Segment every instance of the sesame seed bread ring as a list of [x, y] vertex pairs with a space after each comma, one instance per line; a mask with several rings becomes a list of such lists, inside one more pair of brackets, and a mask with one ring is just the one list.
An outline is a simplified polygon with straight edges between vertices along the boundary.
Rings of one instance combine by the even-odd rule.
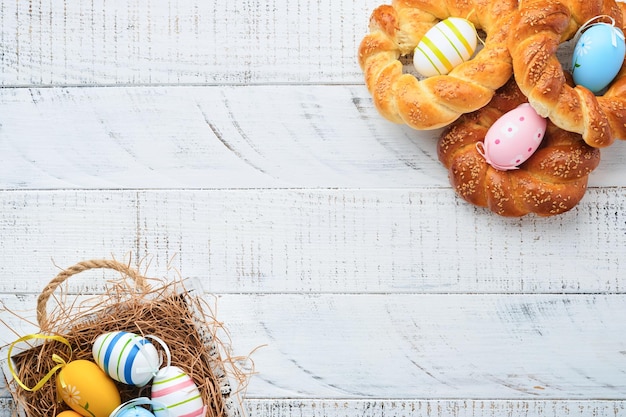
[[591, 19], [598, 16], [607, 15], [614, 19], [616, 27], [622, 28], [624, 4], [619, 4], [612, 0], [525, 0], [521, 3], [519, 12], [514, 17], [508, 45], [512, 56], [515, 77], [520, 88], [538, 114], [549, 119], [562, 129], [581, 134], [586, 143], [594, 147], [605, 147], [611, 145], [616, 138], [626, 139], [626, 72], [624, 65], [603, 96], [597, 96], [585, 87], [579, 86], [573, 87], [567, 84], [563, 68], [556, 55], [558, 46], [575, 35], [578, 29]]
[[540, 216], [551, 216], [566, 212], [576, 206], [585, 194], [589, 174], [597, 167], [600, 161], [600, 150], [586, 144], [580, 135], [563, 130], [548, 121], [546, 133], [539, 149], [516, 170], [500, 171], [487, 164], [485, 158], [477, 151], [476, 143], [483, 141], [491, 125], [504, 114], [526, 101], [513, 79], [498, 91], [490, 103], [476, 112], [462, 116], [459, 120], [445, 130], [438, 142], [438, 158], [448, 170], [450, 182], [457, 194], [465, 200], [477, 206], [486, 207], [498, 215], [509, 217], [520, 217], [533, 212]]
[[[370, 31], [361, 42], [358, 51], [359, 63], [365, 75], [366, 84], [381, 115], [393, 122], [402, 123], [419, 130], [434, 129], [446, 126], [455, 120], [462, 114], [474, 111], [486, 105], [492, 97], [496, 89], [505, 84], [512, 74], [512, 66], [506, 40], [512, 13], [517, 10], [517, 0], [394, 0], [391, 5], [382, 5], [374, 10], [370, 19]], [[425, 33], [436, 24], [449, 17], [460, 17], [468, 19], [476, 28], [484, 31], [487, 35], [484, 47], [472, 58], [456, 66], [446, 75], [436, 75], [421, 80], [409, 73], [403, 73], [403, 65], [398, 58], [412, 54]]]

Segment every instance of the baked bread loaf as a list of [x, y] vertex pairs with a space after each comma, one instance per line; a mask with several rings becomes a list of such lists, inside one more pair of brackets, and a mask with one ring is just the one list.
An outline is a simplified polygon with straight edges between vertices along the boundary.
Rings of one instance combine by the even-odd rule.
[[587, 145], [579, 134], [565, 131], [548, 122], [546, 132], [541, 145], [535, 153], [516, 170], [500, 171], [487, 164], [484, 157], [477, 151], [476, 143], [483, 141], [490, 126], [505, 113], [524, 103], [526, 99], [513, 79], [499, 90], [488, 105], [474, 113], [465, 115], [443, 132], [438, 142], [438, 158], [448, 170], [451, 184], [458, 195], [467, 201], [475, 205], [488, 208], [501, 216], [518, 217], [531, 213], [541, 216], [551, 216], [565, 212], [573, 208], [583, 198], [587, 185], [588, 175], [598, 166], [600, 159], [600, 150]]
[[585, 87], [568, 85], [562, 66], [556, 55], [559, 44], [573, 37], [581, 26], [591, 19], [600, 15], [607, 15], [614, 19], [616, 27], [622, 28], [624, 4], [619, 4], [612, 0], [524, 0], [521, 4], [519, 12], [515, 14], [508, 43], [512, 58], [515, 78], [520, 88], [538, 114], [549, 119], [560, 128], [581, 134], [586, 143], [595, 147], [606, 147], [613, 143], [616, 138], [626, 139], [626, 71], [623, 67], [606, 92], [601, 96], [597, 97]]
[[[512, 74], [512, 66], [506, 40], [512, 13], [517, 10], [517, 0], [394, 0], [391, 5], [380, 6], [373, 11], [370, 21], [370, 31], [361, 42], [358, 51], [359, 63], [364, 72], [366, 83], [378, 110], [385, 118], [397, 123], [404, 123], [415, 129], [433, 129], [447, 126], [462, 114], [472, 112], [486, 105], [492, 97], [496, 89], [505, 84]], [[457, 66], [446, 75], [437, 75], [421, 80], [409, 73], [403, 73], [403, 65], [398, 58], [412, 54], [424, 34], [438, 22], [449, 17], [460, 17], [468, 19], [477, 29], [486, 32], [485, 45], [473, 58]]]

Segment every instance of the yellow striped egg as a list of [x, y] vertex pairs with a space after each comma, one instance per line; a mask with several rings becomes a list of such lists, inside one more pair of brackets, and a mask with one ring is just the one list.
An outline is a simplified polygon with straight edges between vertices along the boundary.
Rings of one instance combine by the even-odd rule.
[[205, 408], [203, 402], [200, 392], [191, 377], [178, 367], [174, 366], [168, 366], [158, 371], [153, 380], [151, 394], [151, 398], [154, 403], [160, 403], [160, 406], [154, 405], [153, 410], [156, 417], [198, 417], [204, 415]]
[[456, 66], [470, 59], [477, 47], [477, 34], [474, 25], [469, 21], [463, 18], [455, 17], [450, 17], [439, 22], [426, 33], [420, 41], [414, 51], [413, 63], [416, 69], [422, 76], [429, 77], [435, 75], [443, 75], [447, 74]]
[[143, 386], [149, 382], [160, 366], [160, 357], [154, 345], [147, 339], [134, 333], [118, 331], [101, 334], [93, 344], [92, 351], [95, 362], [114, 380], [130, 385]]

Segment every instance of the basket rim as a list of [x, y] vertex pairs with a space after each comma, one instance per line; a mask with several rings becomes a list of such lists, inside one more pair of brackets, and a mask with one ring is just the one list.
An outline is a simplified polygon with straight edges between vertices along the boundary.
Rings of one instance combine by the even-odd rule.
[[[168, 296], [184, 300], [185, 306], [189, 311], [193, 326], [203, 346], [208, 349], [208, 354], [211, 359], [209, 365], [214, 374], [214, 379], [217, 384], [223, 405], [223, 411], [227, 417], [237, 417], [243, 415], [243, 405], [239, 395], [239, 389], [233, 389], [229, 375], [230, 368], [234, 364], [223, 360], [224, 346], [216, 341], [211, 332], [205, 330], [206, 324], [198, 317], [203, 317], [202, 312], [198, 312], [201, 297], [196, 295], [190, 295], [194, 288], [188, 289], [183, 284], [183, 279], [163, 283], [163, 286], [155, 290], [149, 287], [145, 278], [135, 272], [135, 276], [124, 273], [128, 270], [125, 265], [115, 261], [114, 266], [122, 265], [122, 280], [133, 279], [141, 289], [140, 299], [150, 303], [158, 302], [164, 299], [159, 297]], [[30, 348], [14, 352], [10, 358], [8, 354], [9, 346], [5, 346], [0, 349], [2, 353], [1, 364], [6, 384], [6, 389], [11, 395], [18, 415], [28, 416], [17, 388], [15, 379], [10, 370], [10, 363], [15, 366], [14, 358], [34, 348], [41, 348], [46, 341], [42, 340], [30, 344]], [[38, 319], [40, 313], [39, 306], [44, 305], [44, 310], [49, 297], [60, 284], [71, 276], [89, 269], [100, 268], [108, 268], [112, 263], [87, 261], [79, 263], [74, 266], [59, 273], [46, 287], [46, 296], [43, 291], [38, 300]], [[80, 321], [95, 319], [107, 309], [112, 307], [106, 305], [80, 317]], [[41, 331], [56, 333], [49, 327], [50, 322], [45, 312], [41, 314], [45, 314], [40, 322]], [[122, 306], [129, 301], [122, 301], [113, 305]], [[174, 288], [178, 290], [173, 292], [166, 292]], [[69, 333], [77, 327], [72, 326]], [[140, 285], [137, 278], [142, 282]], [[75, 296], [80, 297], [81, 293]]]

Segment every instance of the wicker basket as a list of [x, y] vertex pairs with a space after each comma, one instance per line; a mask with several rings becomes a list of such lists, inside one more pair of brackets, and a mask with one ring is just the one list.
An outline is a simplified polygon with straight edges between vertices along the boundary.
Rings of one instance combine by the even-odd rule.
[[[223, 347], [215, 333], [218, 323], [208, 312], [207, 304], [199, 297], [193, 296], [183, 285], [182, 281], [170, 282], [146, 278], [128, 266], [114, 260], [92, 260], [79, 263], [59, 273], [46, 287], [39, 296], [37, 304], [37, 317], [41, 334], [58, 335], [70, 342], [72, 349], [72, 360], [81, 359], [93, 360], [91, 350], [93, 342], [98, 335], [110, 331], [127, 331], [139, 334], [157, 336], [171, 346], [171, 364], [180, 367], [194, 380], [200, 391], [207, 409], [206, 416], [217, 417], [238, 417], [242, 414], [239, 402], [233, 392], [226, 369], [230, 369], [231, 362], [225, 357]], [[14, 399], [16, 413], [21, 416], [36, 417], [51, 417], [68, 408], [57, 399], [55, 385], [51, 380], [41, 388], [32, 392], [18, 386], [14, 373], [25, 386], [34, 387], [55, 365], [51, 354], [70, 350], [62, 344], [52, 341], [42, 342], [8, 358], [4, 355], [4, 372], [8, 388]], [[68, 303], [65, 296], [60, 304], [67, 303], [55, 316], [48, 314], [47, 307], [48, 301], [60, 284], [70, 277], [85, 271], [100, 268], [121, 272], [122, 278], [111, 282], [113, 289], [107, 287], [107, 293], [90, 299], [91, 304], [95, 300], [95, 306], [88, 311], [84, 309], [84, 304]], [[123, 401], [149, 395], [150, 384], [142, 388], [116, 383]], [[185, 335], [184, 344], [179, 341], [181, 333]]]

